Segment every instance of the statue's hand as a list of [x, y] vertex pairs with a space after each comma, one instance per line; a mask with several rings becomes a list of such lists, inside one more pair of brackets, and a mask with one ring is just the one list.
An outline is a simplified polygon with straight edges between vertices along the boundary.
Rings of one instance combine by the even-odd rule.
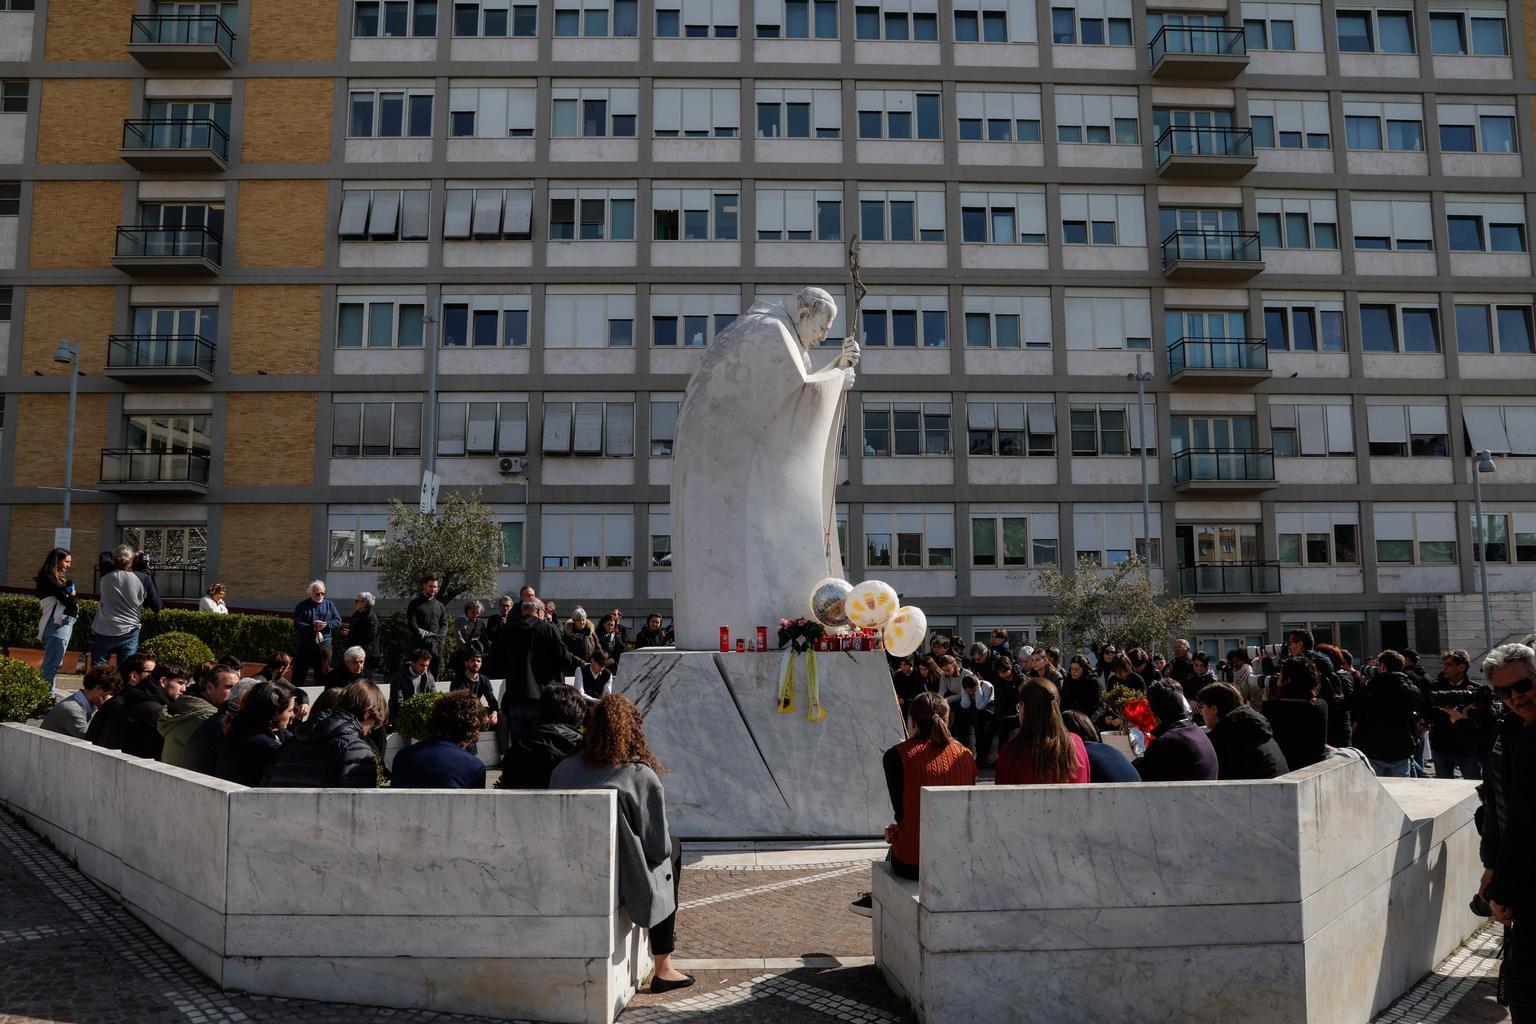
[[861, 357], [861, 350], [857, 341], [851, 336], [844, 340], [841, 351], [840, 361], [843, 366], [850, 368], [857, 366]]
[[855, 382], [856, 376], [855, 371], [851, 368], [842, 368], [843, 380], [843, 387], [845, 391], [852, 390]]

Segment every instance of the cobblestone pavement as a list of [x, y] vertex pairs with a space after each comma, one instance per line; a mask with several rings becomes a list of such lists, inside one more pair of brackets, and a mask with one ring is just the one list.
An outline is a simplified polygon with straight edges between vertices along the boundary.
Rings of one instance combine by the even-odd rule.
[[[445, 1024], [490, 1024], [485, 1018], [264, 998], [220, 991], [14, 819], [0, 812], [0, 1024]], [[700, 981], [690, 989], [661, 996], [637, 995], [619, 1024], [902, 1024], [904, 1008], [895, 1001], [872, 964], [869, 922], [847, 911], [847, 904], [868, 882], [868, 862], [850, 861], [748, 868], [691, 866], [683, 872], [677, 958]], [[1487, 928], [1379, 1017], [1376, 1024], [1499, 1024], [1509, 1017], [1493, 1000], [1499, 934]]]

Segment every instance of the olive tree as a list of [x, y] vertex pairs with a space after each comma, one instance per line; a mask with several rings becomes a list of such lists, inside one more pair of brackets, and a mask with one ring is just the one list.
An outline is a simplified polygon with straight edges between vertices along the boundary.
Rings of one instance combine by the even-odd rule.
[[501, 531], [490, 510], [479, 499], [479, 492], [466, 496], [451, 493], [443, 497], [436, 512], [427, 513], [392, 499], [387, 534], [377, 560], [380, 588], [386, 596], [406, 601], [419, 592], [421, 579], [435, 573], [441, 581], [438, 599], [450, 605], [455, 599], [493, 593], [501, 560]]
[[1152, 581], [1143, 561], [1135, 557], [1106, 570], [1090, 558], [1082, 558], [1073, 571], [1048, 570], [1040, 574], [1040, 588], [1057, 609], [1043, 621], [1040, 635], [1044, 641], [1065, 651], [1096, 650], [1104, 643], [1112, 643], [1121, 649], [1141, 645], [1149, 650], [1164, 646], [1167, 641], [1187, 632], [1195, 619], [1192, 600], [1172, 597]]

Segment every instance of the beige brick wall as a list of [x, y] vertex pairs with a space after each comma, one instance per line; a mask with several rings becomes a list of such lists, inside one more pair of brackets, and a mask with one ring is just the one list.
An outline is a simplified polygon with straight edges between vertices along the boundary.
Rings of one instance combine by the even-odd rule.
[[[19, 396], [15, 431], [14, 484], [21, 486], [62, 486], [64, 478], [64, 453], [67, 435], [68, 394], [27, 394]], [[101, 450], [106, 446], [107, 424], [107, 396], [102, 394], [79, 394], [77, 407], [74, 482], [90, 488], [99, 479]]]
[[[62, 495], [58, 503], [12, 506], [7, 554], [6, 585], [30, 588], [47, 552], [52, 549], [53, 531], [62, 524]], [[101, 511], [100, 506], [74, 503], [71, 510], [72, 541], [70, 547], [74, 562], [70, 574], [82, 593], [92, 590], [92, 568], [101, 549]]]
[[49, 60], [74, 61], [120, 61], [129, 59], [126, 48], [130, 33], [131, 18], [138, 5], [132, 0], [56, 0], [48, 5], [44, 56]]
[[319, 267], [324, 263], [325, 232], [327, 227], [327, 182], [320, 180], [246, 180], [239, 185], [237, 265], [242, 268], [274, 268]]
[[317, 397], [314, 393], [232, 393], [227, 396], [223, 461], [223, 482], [233, 485], [311, 485], [314, 481], [315, 436]]
[[21, 371], [28, 377], [36, 373], [67, 378], [68, 366], [52, 361], [60, 338], [68, 338], [80, 342], [80, 367], [83, 374], [98, 375], [104, 371], [109, 333], [113, 333], [115, 321], [116, 290], [109, 286], [34, 287], [27, 288], [22, 338]]
[[319, 286], [295, 285], [238, 286], [233, 289], [229, 359], [230, 372], [234, 374], [252, 374], [262, 371], [271, 374], [313, 374], [319, 371], [319, 345], [323, 292]]
[[242, 160], [247, 163], [321, 163], [329, 161], [333, 80], [317, 78], [250, 78], [246, 83]]
[[122, 183], [113, 181], [36, 181], [33, 186], [33, 210], [29, 259], [32, 267], [40, 269], [109, 269], [117, 228], [122, 218]]
[[251, 5], [249, 59], [263, 61], [327, 61], [336, 59], [336, 33], [338, 6], [333, 0], [260, 0]]
[[250, 604], [264, 599], [285, 598], [294, 603], [302, 598], [311, 573], [310, 559], [313, 513], [311, 505], [251, 505], [223, 504], [220, 509], [219, 578], [228, 587], [230, 603], [238, 605]]
[[42, 84], [36, 160], [41, 164], [84, 164], [117, 163], [124, 119], [130, 116], [130, 82], [124, 79], [45, 79]]

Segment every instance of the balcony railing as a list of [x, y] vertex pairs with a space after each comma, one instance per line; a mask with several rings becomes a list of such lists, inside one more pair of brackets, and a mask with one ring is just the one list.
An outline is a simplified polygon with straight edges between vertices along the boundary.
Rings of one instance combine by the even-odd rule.
[[210, 456], [205, 454], [134, 449], [103, 449], [101, 460], [101, 483], [107, 484], [176, 484], [206, 487], [209, 479]]
[[141, 15], [136, 16], [127, 37], [127, 45], [132, 54], [152, 68], [207, 68], [209, 61], [199, 59], [213, 50], [220, 60], [214, 62], [230, 66], [235, 60], [235, 34], [227, 21], [215, 14], [169, 14]]
[[1149, 44], [1151, 62], [1154, 66], [1166, 56], [1179, 55], [1230, 57], [1247, 57], [1245, 31], [1241, 28], [1172, 26], [1164, 26], [1153, 37]]
[[216, 267], [221, 263], [222, 238], [208, 227], [189, 227], [171, 228], [147, 226], [119, 226], [117, 232], [116, 259], [137, 261], [174, 260], [199, 260], [206, 261]]
[[1175, 230], [1162, 241], [1162, 260], [1165, 269], [1179, 262], [1222, 262], [1262, 264], [1262, 252], [1259, 233], [1253, 232]]
[[212, 119], [129, 119], [124, 122], [124, 129], [122, 149], [127, 152], [155, 151], [164, 152], [191, 151], [211, 151], [221, 160], [228, 160], [229, 140], [227, 132]]
[[1168, 371], [1171, 376], [1186, 370], [1250, 370], [1259, 371], [1268, 369], [1266, 339], [1246, 339], [1181, 338], [1168, 345]]
[[1193, 596], [1271, 595], [1280, 593], [1280, 568], [1278, 563], [1221, 563], [1208, 565], [1182, 566], [1178, 569], [1178, 585], [1181, 594]]
[[1172, 457], [1174, 483], [1208, 482], [1220, 483], [1274, 482], [1274, 454], [1272, 449], [1184, 449], [1174, 453]]
[[1252, 128], [1171, 126], [1158, 137], [1155, 144], [1157, 162], [1160, 166], [1175, 157], [1246, 158], [1254, 157]]
[[210, 375], [213, 373], [215, 349], [214, 343], [200, 335], [160, 334], [143, 335], [114, 335], [109, 338], [108, 369], [131, 370], [198, 370]]
[[[155, 566], [149, 571], [161, 596], [167, 599], [199, 599], [204, 593], [204, 570], [200, 568], [184, 568], [173, 566]], [[101, 574], [99, 568], [94, 575], [93, 591], [99, 593]]]

